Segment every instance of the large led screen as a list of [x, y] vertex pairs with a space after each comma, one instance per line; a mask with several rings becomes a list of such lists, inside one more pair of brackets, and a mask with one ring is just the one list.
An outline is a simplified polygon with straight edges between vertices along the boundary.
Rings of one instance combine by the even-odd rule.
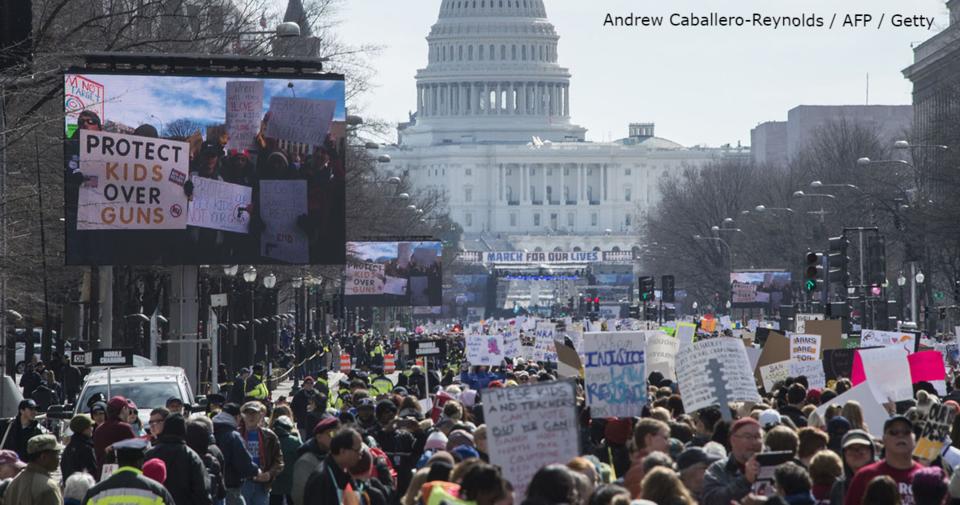
[[782, 303], [790, 303], [791, 273], [784, 271], [755, 271], [753, 272], [734, 272], [730, 273], [732, 295], [731, 300], [731, 306], [735, 308], [767, 308], [773, 310], [778, 309]]
[[406, 242], [348, 242], [345, 275], [345, 301], [352, 306], [440, 306], [442, 301], [441, 243], [436, 241]]
[[345, 117], [343, 76], [331, 74], [273, 76], [184, 75], [70, 71], [64, 75], [65, 131], [65, 199], [66, 263], [74, 265], [142, 264], [147, 265], [236, 264], [343, 264], [345, 257]]

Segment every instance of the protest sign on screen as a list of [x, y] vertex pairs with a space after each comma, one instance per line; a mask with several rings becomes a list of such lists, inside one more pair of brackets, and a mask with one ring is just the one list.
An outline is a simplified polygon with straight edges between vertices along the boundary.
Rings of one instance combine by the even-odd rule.
[[[171, 70], [162, 73], [137, 70], [69, 70], [64, 74], [65, 168], [64, 172], [66, 263], [71, 265], [343, 264], [345, 259], [345, 89], [342, 75], [278, 72], [266, 77], [211, 70], [187, 73]], [[276, 124], [283, 136], [269, 127], [272, 104], [277, 104]]]
[[442, 304], [441, 242], [432, 241], [385, 241], [347, 242], [347, 261], [345, 269], [345, 301], [352, 306], [438, 306]]
[[744, 271], [744, 272], [730, 272], [731, 292], [731, 307], [736, 308], [766, 308], [772, 310], [789, 301], [791, 285], [791, 273], [784, 271]]

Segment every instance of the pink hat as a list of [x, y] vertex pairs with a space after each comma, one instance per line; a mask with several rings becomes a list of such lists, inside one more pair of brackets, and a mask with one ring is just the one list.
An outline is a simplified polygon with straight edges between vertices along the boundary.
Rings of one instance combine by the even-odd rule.
[[166, 466], [164, 461], [158, 458], [153, 458], [144, 462], [142, 466], [142, 471], [144, 476], [148, 477], [161, 484], [164, 484], [167, 474]]
[[731, 437], [738, 431], [743, 428], [747, 426], [755, 426], [760, 427], [760, 423], [755, 419], [751, 417], [747, 417], [736, 420], [731, 426], [729, 433]]
[[22, 468], [27, 467], [25, 463], [19, 460], [17, 453], [11, 450], [0, 450], [0, 465], [14, 464], [18, 468]]

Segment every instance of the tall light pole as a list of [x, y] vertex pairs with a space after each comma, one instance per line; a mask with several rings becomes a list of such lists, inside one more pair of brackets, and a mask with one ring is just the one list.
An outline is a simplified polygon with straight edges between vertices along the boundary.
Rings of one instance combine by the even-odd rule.
[[249, 321], [250, 327], [250, 352], [248, 356], [250, 365], [252, 365], [255, 359], [255, 350], [256, 346], [255, 335], [255, 292], [257, 275], [257, 271], [253, 266], [249, 266], [244, 270], [243, 275], [244, 281], [250, 285], [251, 309]]
[[[264, 321], [274, 320], [277, 325], [277, 331], [274, 331], [270, 340], [267, 344], [265, 353], [267, 360], [267, 371], [268, 377], [272, 377], [272, 367], [273, 347], [277, 340], [279, 332], [279, 324], [275, 317], [267, 317]], [[268, 293], [272, 291], [276, 284], [276, 277], [272, 272], [262, 278], [263, 287], [267, 290]]]

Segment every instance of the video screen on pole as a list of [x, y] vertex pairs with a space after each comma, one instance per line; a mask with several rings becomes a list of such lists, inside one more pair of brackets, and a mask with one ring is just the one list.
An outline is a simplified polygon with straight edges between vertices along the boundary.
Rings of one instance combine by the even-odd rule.
[[791, 273], [787, 271], [755, 271], [753, 272], [734, 272], [730, 273], [731, 285], [731, 307], [736, 308], [763, 308], [776, 309], [783, 303], [790, 303]]
[[345, 303], [354, 306], [441, 306], [442, 299], [441, 243], [436, 241], [383, 241], [367, 242], [348, 242], [345, 272]]
[[65, 211], [66, 263], [72, 265], [341, 264], [345, 261], [345, 92], [343, 76], [335, 74], [207, 75], [150, 74], [70, 70], [64, 76], [65, 132]]

